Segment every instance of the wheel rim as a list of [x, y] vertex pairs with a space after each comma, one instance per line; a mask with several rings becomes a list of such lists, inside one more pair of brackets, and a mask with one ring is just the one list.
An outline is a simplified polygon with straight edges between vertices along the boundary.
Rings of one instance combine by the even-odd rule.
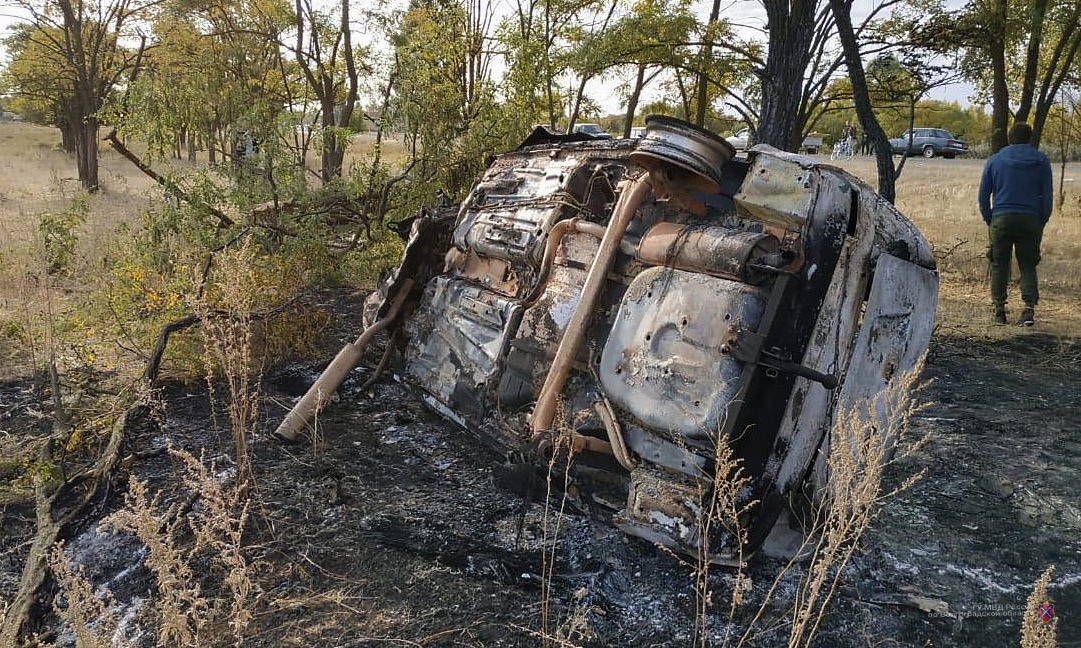
[[925, 147], [923, 151], [923, 156], [926, 158], [933, 158], [935, 154], [933, 148], [929, 147]]

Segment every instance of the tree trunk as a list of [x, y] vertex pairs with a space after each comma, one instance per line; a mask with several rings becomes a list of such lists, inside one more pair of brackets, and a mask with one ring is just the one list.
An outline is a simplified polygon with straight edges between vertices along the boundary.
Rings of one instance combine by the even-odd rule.
[[322, 102], [323, 120], [321, 167], [321, 178], [324, 183], [328, 183], [333, 179], [341, 176], [344, 157], [345, 142], [341, 141], [341, 138], [336, 130], [336, 117], [332, 94], [328, 94], [331, 100]]
[[84, 190], [95, 193], [99, 188], [98, 161], [98, 119], [91, 113], [88, 117], [80, 114], [78, 122], [79, 126], [73, 129], [75, 142], [75, 152], [79, 181]]
[[863, 132], [868, 135], [874, 144], [879, 182], [878, 192], [887, 202], [894, 203], [896, 198], [894, 169], [892, 159], [892, 153], [887, 137], [874, 113], [858, 45], [852, 24], [850, 12], [852, 4], [852, 0], [829, 0], [844, 52], [844, 56], [851, 83], [856, 112]]
[[995, 0], [988, 44], [992, 70], [992, 110], [991, 121], [992, 129], [991, 138], [992, 152], [996, 152], [1007, 145], [1007, 131], [1009, 127], [1009, 92], [1006, 75], [1006, 65], [1005, 40], [1007, 0]]
[[638, 104], [645, 81], [645, 65], [639, 63], [633, 90], [628, 98], [625, 116], [623, 134], [623, 138], [629, 138]]
[[1039, 62], [1043, 31], [1049, 0], [1032, 0], [1031, 19], [1029, 27], [1029, 39], [1026, 52], [1022, 91], [1015, 117], [1016, 121], [1028, 121], [1030, 111], [1032, 106], [1036, 88]]
[[818, 0], [761, 0], [766, 10], [769, 28], [767, 56], [765, 68], [761, 73], [763, 93], [760, 120], [757, 131], [757, 142], [765, 143], [780, 149], [791, 150], [794, 142], [797, 146], [800, 133], [796, 133], [797, 117], [805, 72], [809, 63], [814, 26], [814, 18], [817, 11]]
[[61, 131], [62, 147], [65, 153], [73, 155], [76, 153], [76, 142], [77, 136], [75, 127], [80, 121], [74, 120], [77, 112], [72, 99], [68, 98], [66, 99], [58, 100], [54, 103], [56, 114], [56, 127]]
[[1040, 89], [1034, 105], [1033, 132], [1032, 144], [1038, 147], [1049, 114], [1064, 83], [1067, 83], [1071, 72], [1075, 67], [1075, 60], [1081, 48], [1081, 4], [1075, 4], [1071, 12], [1055, 26], [1058, 32], [1058, 41], [1052, 52], [1047, 58], [1046, 69], [1039, 83]]
[[62, 147], [66, 154], [75, 154], [76, 150], [76, 135], [75, 130], [72, 126], [70, 121], [66, 118], [60, 118], [57, 125], [61, 133], [62, 141]]
[[583, 74], [575, 93], [574, 98], [567, 125], [568, 133], [573, 132], [573, 128], [576, 123], [581, 109], [581, 104], [584, 94], [584, 89], [589, 77]]
[[[696, 111], [694, 123], [700, 127], [704, 126], [708, 100], [708, 77], [704, 70], [699, 72], [697, 80], [696, 97]], [[719, 15], [721, 0], [713, 0], [706, 33], [711, 33], [711, 29], [718, 19]], [[702, 64], [705, 69], [713, 55], [713, 43], [708, 38], [702, 46]]]

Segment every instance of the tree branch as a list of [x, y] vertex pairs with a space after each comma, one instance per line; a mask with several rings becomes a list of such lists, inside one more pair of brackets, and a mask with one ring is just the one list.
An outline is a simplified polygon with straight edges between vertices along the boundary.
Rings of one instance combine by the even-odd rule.
[[222, 226], [229, 227], [235, 225], [234, 221], [222, 211], [188, 194], [174, 182], [154, 171], [126, 147], [117, 137], [115, 129], [109, 131], [105, 138], [117, 152], [130, 161], [140, 170], [160, 185], [169, 193], [175, 197], [187, 203], [205, 210], [217, 218]]

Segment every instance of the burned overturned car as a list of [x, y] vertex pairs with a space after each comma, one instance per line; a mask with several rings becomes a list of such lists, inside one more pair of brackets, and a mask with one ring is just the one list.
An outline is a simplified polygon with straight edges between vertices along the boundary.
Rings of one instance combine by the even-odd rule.
[[[519, 149], [496, 158], [461, 204], [415, 218], [401, 263], [369, 300], [365, 334], [344, 349], [277, 431], [292, 438], [310, 415], [322, 406], [378, 331], [392, 330], [384, 361], [396, 359], [397, 374], [439, 413], [502, 447], [510, 457], [543, 465], [561, 453], [606, 489], [620, 495], [613, 520], [625, 532], [692, 554], [709, 545], [719, 559], [758, 547], [792, 495], [821, 487], [832, 418], [841, 406], [872, 397], [917, 363], [929, 343], [938, 290], [932, 250], [917, 228], [854, 176], [803, 157], [759, 145], [740, 158], [725, 140], [677, 119], [653, 116], [640, 140], [571, 141], [537, 131]], [[715, 453], [720, 439], [734, 451], [751, 483], [743, 497], [753, 503], [745, 546], [702, 538], [702, 497], [714, 484]]]

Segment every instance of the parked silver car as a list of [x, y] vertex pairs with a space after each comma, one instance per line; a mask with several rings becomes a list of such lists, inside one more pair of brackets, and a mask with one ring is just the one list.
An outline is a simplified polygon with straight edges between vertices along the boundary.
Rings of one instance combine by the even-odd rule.
[[889, 140], [893, 155], [921, 155], [926, 158], [940, 156], [951, 159], [958, 155], [968, 154], [969, 149], [968, 144], [956, 138], [949, 132], [943, 129], [935, 128], [917, 128], [905, 131], [898, 137]]

